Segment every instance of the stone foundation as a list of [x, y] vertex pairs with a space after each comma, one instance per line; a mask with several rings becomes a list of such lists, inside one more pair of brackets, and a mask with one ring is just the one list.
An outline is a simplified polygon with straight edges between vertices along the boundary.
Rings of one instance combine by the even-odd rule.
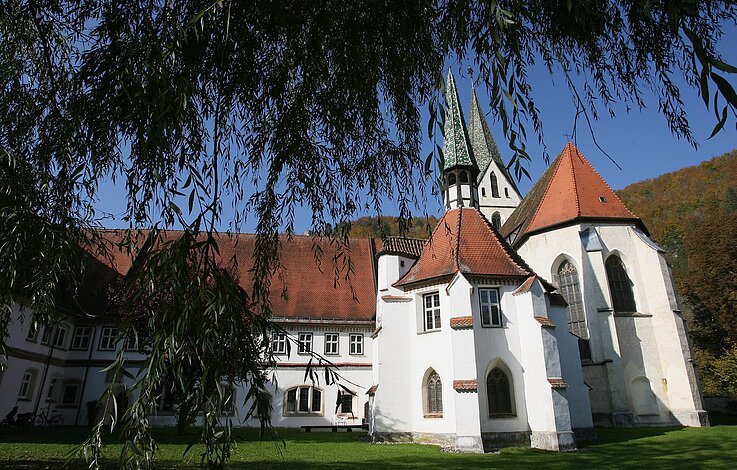
[[484, 450], [488, 452], [504, 447], [530, 447], [530, 440], [531, 432], [527, 431], [523, 431], [519, 432], [486, 432], [481, 434]]

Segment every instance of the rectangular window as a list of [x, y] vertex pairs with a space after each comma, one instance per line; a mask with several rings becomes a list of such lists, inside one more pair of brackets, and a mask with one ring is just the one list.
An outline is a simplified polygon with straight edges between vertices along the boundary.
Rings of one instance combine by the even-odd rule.
[[297, 405], [297, 388], [287, 391], [287, 398], [286, 413], [296, 413]]
[[494, 288], [483, 288], [479, 290], [479, 295], [481, 318], [481, 325], [484, 327], [501, 327], [502, 323], [498, 289]]
[[32, 342], [36, 342], [37, 340], [38, 332], [38, 328], [37, 323], [34, 322], [30, 324], [27, 336], [26, 335], [26, 340]]
[[26, 371], [23, 375], [19, 392], [18, 399], [29, 399], [29, 395], [31, 384], [33, 377], [32, 371]]
[[353, 414], [353, 409], [352, 407], [353, 403], [353, 395], [346, 393], [342, 393], [339, 397], [340, 413], [349, 414]]
[[275, 332], [272, 337], [272, 352], [275, 354], [287, 354], [287, 343], [286, 334], [282, 332]]
[[425, 331], [439, 330], [441, 326], [440, 319], [440, 306], [439, 293], [435, 293], [425, 294], [423, 297], [423, 311]]
[[118, 333], [117, 328], [113, 327], [102, 327], [101, 334], [98, 349], [102, 351], [111, 351], [115, 350], [115, 340]]
[[350, 355], [363, 355], [363, 348], [364, 334], [350, 334]]
[[61, 404], [64, 405], [75, 405], [77, 401], [77, 396], [79, 389], [79, 385], [75, 383], [76, 384], [65, 384], [63, 390]]
[[49, 325], [44, 328], [44, 332], [42, 336], [41, 343], [43, 345], [48, 345], [49, 343], [53, 327]]
[[339, 335], [336, 333], [325, 333], [325, 355], [337, 355], [339, 352]]
[[301, 354], [308, 354], [312, 352], [312, 345], [313, 337], [312, 333], [298, 333], [298, 340], [299, 348], [298, 352]]
[[310, 412], [310, 399], [309, 394], [310, 388], [305, 387], [303, 388], [299, 388], [299, 403], [298, 412]]
[[312, 390], [311, 409], [312, 413], [317, 413], [321, 411], [322, 405], [321, 407], [322, 402], [321, 391], [313, 388]]
[[57, 348], [64, 348], [65, 344], [66, 334], [66, 327], [62, 326], [58, 326], [55, 333], [54, 340], [54, 346]]
[[86, 351], [89, 347], [92, 331], [92, 327], [88, 326], [79, 326], [75, 328], [74, 333], [71, 344], [70, 349], [75, 350], [82, 350]]

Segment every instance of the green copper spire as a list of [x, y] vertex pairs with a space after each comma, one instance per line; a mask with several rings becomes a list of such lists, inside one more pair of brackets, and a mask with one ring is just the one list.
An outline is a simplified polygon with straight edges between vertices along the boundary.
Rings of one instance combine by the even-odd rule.
[[483, 112], [474, 88], [472, 92], [471, 108], [469, 118], [469, 136], [473, 153], [476, 159], [480, 170], [478, 176], [479, 182], [493, 160], [515, 190], [519, 193], [514, 180], [509, 173], [499, 151], [498, 147], [492, 135], [487, 121]]
[[477, 167], [472, 148], [469, 140], [456, 86], [455, 79], [451, 71], [449, 71], [447, 80], [446, 97], [446, 112], [444, 130], [445, 135], [443, 148], [444, 156], [444, 169], [446, 170], [456, 166], [462, 166]]

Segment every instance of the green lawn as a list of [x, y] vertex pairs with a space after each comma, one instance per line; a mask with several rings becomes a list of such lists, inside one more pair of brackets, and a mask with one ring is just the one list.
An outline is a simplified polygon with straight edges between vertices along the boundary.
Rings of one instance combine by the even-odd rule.
[[[590, 469], [641, 466], [652, 468], [683, 467], [734, 468], [737, 462], [737, 421], [726, 424], [719, 424], [710, 428], [685, 428], [598, 429], [599, 439], [582, 445], [579, 451], [568, 453], [556, 453], [527, 449], [505, 449], [496, 454], [454, 454], [442, 452], [438, 447], [406, 444], [396, 445], [372, 445], [359, 440], [360, 433], [303, 433], [296, 430], [281, 429], [279, 433], [286, 443], [285, 447], [268, 440], [261, 441], [256, 430], [239, 430], [244, 439], [238, 446], [232, 461], [232, 468], [315, 468], [418, 467], [443, 470], [454, 468], [493, 467], [536, 468], [540, 469], [582, 467]], [[73, 467], [84, 468], [84, 463], [78, 459], [69, 461], [67, 456], [86, 436], [87, 428], [62, 428], [49, 430], [3, 431], [0, 435], [0, 468], [48, 468], [61, 466], [66, 463]], [[167, 429], [158, 431], [161, 449], [158, 455], [159, 466], [168, 468], [194, 466], [198, 458], [194, 448], [187, 457], [188, 461], [182, 461], [182, 453], [186, 447], [187, 437], [177, 436]], [[107, 467], [114, 467], [121, 447], [119, 443], [106, 446]]]

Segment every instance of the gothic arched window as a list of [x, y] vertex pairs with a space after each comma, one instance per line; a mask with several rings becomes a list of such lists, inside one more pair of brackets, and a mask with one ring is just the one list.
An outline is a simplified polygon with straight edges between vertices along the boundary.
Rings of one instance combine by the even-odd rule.
[[451, 186], [456, 184], [456, 177], [455, 173], [450, 173], [448, 176], [448, 185]]
[[490, 176], [491, 181], [492, 197], [496, 198], [500, 198], [497, 178], [494, 172], [492, 172]]
[[497, 230], [499, 230], [502, 224], [501, 223], [501, 217], [499, 213], [500, 212], [496, 212], [492, 215], [492, 219], [491, 222], [493, 227]]
[[442, 415], [443, 410], [442, 397], [442, 383], [439, 375], [433, 370], [427, 378], [426, 387], [426, 410], [427, 414]]
[[617, 255], [612, 255], [607, 259], [605, 264], [608, 281], [613, 303], [614, 312], [636, 312], [636, 304], [632, 287], [633, 283], [630, 279], [622, 260]]
[[468, 183], [468, 176], [467, 172], [464, 171], [460, 173], [460, 182], [463, 183]]
[[561, 294], [565, 299], [568, 305], [567, 312], [569, 331], [578, 337], [584, 339], [588, 339], [583, 301], [580, 287], [578, 274], [574, 265], [570, 261], [566, 260], [559, 265], [555, 279]]
[[488, 373], [486, 380], [487, 395], [489, 414], [490, 416], [499, 415], [509, 415], [514, 413], [512, 403], [510, 381], [506, 373], [497, 366]]

